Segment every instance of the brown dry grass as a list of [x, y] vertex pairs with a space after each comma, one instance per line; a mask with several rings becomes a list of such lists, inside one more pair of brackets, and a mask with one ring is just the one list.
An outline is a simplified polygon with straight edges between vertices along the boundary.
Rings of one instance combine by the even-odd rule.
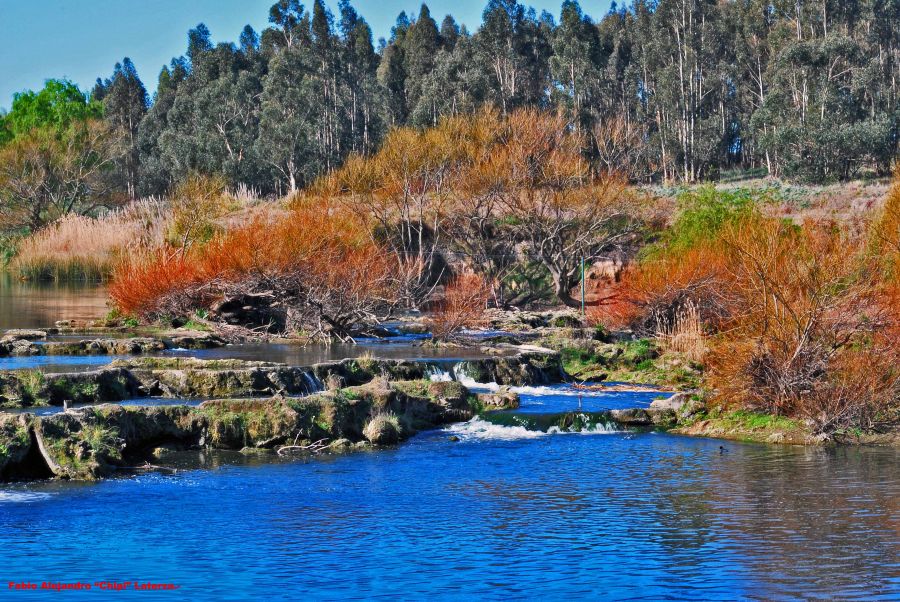
[[158, 245], [162, 242], [168, 219], [164, 202], [148, 198], [97, 218], [69, 214], [24, 240], [19, 247], [18, 254], [11, 264], [11, 268], [23, 278], [37, 280], [98, 280], [107, 277], [111, 273], [115, 263], [123, 254]]

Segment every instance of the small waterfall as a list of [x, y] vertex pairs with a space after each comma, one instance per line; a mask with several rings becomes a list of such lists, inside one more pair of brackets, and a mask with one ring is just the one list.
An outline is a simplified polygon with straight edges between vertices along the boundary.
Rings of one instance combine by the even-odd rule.
[[444, 365], [432, 363], [428, 363], [425, 367], [425, 373], [432, 382], [447, 382], [455, 380], [452, 366], [449, 370], [444, 367]]
[[467, 371], [467, 362], [457, 362], [452, 369], [452, 374], [455, 378], [454, 379], [469, 389], [477, 391], [496, 391], [501, 387], [496, 382], [482, 383], [476, 381]]
[[467, 367], [468, 362], [462, 361], [449, 365], [446, 363], [428, 363], [425, 367], [425, 373], [432, 382], [439, 382], [456, 381], [468, 388], [477, 391], [494, 391], [500, 388], [496, 382], [484, 383], [477, 382], [468, 372]]
[[306, 394], [311, 394], [323, 391], [325, 389], [324, 385], [318, 377], [313, 373], [309, 371], [304, 371], [302, 374], [305, 386]]
[[571, 412], [540, 414], [536, 413], [517, 413], [513, 411], [503, 411], [485, 414], [478, 418], [484, 422], [490, 423], [498, 427], [522, 429], [543, 435], [620, 433], [626, 430], [611, 421], [607, 413], [603, 412]]
[[[619, 433], [623, 432], [622, 427], [601, 417], [589, 414], [578, 413], [574, 415], [569, 424], [562, 426], [553, 425], [547, 429], [548, 434], [576, 433], [587, 434]], [[570, 421], [562, 420], [563, 424]]]

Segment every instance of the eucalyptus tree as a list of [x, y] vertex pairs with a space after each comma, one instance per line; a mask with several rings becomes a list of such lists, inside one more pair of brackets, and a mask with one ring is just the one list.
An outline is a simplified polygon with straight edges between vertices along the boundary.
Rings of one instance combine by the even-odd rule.
[[553, 33], [552, 42], [553, 56], [549, 59], [557, 96], [556, 100], [570, 111], [577, 126], [582, 128], [589, 127], [592, 121], [591, 116], [601, 87], [602, 71], [605, 65], [605, 60], [600, 43], [599, 32], [589, 17], [585, 16], [576, 0], [565, 0], [562, 5], [559, 25]]
[[421, 96], [410, 117], [411, 123], [423, 125], [436, 125], [442, 116], [454, 116], [471, 113], [483, 105], [488, 96], [488, 89], [491, 84], [490, 75], [478, 62], [474, 43], [467, 31], [463, 28], [453, 47], [440, 50], [437, 54], [434, 69], [424, 78]]
[[139, 158], [138, 135], [139, 127], [147, 112], [149, 101], [147, 92], [130, 58], [125, 57], [121, 63], [116, 63], [111, 78], [101, 82], [99, 78], [91, 97], [103, 102], [104, 115], [110, 126], [121, 132], [125, 138], [126, 150], [121, 161], [121, 173], [128, 196], [133, 199], [137, 194], [139, 171]]
[[422, 4], [418, 17], [410, 27], [404, 39], [404, 55], [406, 78], [405, 86], [406, 90], [405, 97], [414, 121], [415, 108], [421, 96], [426, 77], [434, 70], [437, 52], [441, 46], [440, 35], [435, 21], [431, 16], [427, 5]]
[[527, 9], [515, 0], [489, 0], [483, 14], [483, 26], [473, 35], [478, 60], [491, 74], [488, 99], [501, 109], [504, 114], [519, 106], [546, 105], [549, 83], [549, 59], [551, 51], [545, 32], [539, 24], [533, 9]]

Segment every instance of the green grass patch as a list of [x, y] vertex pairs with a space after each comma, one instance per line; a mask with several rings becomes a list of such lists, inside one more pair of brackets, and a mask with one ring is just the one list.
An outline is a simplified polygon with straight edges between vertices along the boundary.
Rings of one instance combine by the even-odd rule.
[[789, 431], [799, 430], [800, 426], [799, 423], [792, 419], [782, 416], [758, 413], [742, 410], [723, 413], [718, 419], [726, 425], [731, 425], [736, 429], [744, 430]]

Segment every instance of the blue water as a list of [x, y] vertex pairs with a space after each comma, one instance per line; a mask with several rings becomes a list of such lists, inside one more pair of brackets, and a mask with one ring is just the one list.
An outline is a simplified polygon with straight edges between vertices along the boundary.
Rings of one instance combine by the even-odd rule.
[[518, 412], [525, 413], [554, 413], [581, 410], [588, 412], [616, 409], [649, 407], [653, 400], [668, 397], [673, 394], [656, 391], [620, 391], [605, 389], [599, 384], [590, 389], [580, 389], [568, 384], [560, 384], [540, 387], [512, 387], [524, 400]]
[[[317, 363], [369, 355], [375, 358], [409, 360], [432, 359], [449, 362], [493, 357], [476, 347], [450, 348], [437, 348], [419, 345], [406, 336], [376, 341], [371, 339], [357, 345], [346, 344], [314, 344], [305, 346], [286, 344], [251, 344], [229, 345], [217, 348], [197, 350], [176, 349], [150, 354], [154, 356], [196, 357], [202, 359], [234, 359], [283, 363], [295, 366], [309, 366]], [[0, 357], [0, 370], [29, 369], [39, 368], [48, 373], [94, 370], [117, 359], [127, 359], [135, 356], [103, 355], [77, 356], [41, 355], [30, 356]]]
[[93, 370], [119, 359], [127, 359], [132, 356], [110, 355], [66, 356], [55, 355], [39, 356], [26, 356], [0, 357], [0, 370], [33, 369], [40, 369], [48, 373], [73, 372]]
[[[150, 594], [158, 598], [195, 600], [397, 598], [458, 598], [775, 599], [784, 598], [897, 599], [900, 595], [900, 452], [891, 449], [817, 448], [743, 444], [648, 433], [551, 434], [475, 421], [421, 434], [398, 448], [301, 460], [186, 451], [176, 456], [177, 473], [146, 473], [89, 484], [51, 482], [0, 487], [0, 547], [3, 551], [2, 578], [17, 581], [146, 581], [179, 584], [179, 591]], [[91, 599], [101, 592], [65, 593], [73, 599]], [[543, 397], [523, 396], [526, 413]], [[148, 596], [131, 590], [124, 597]]]

